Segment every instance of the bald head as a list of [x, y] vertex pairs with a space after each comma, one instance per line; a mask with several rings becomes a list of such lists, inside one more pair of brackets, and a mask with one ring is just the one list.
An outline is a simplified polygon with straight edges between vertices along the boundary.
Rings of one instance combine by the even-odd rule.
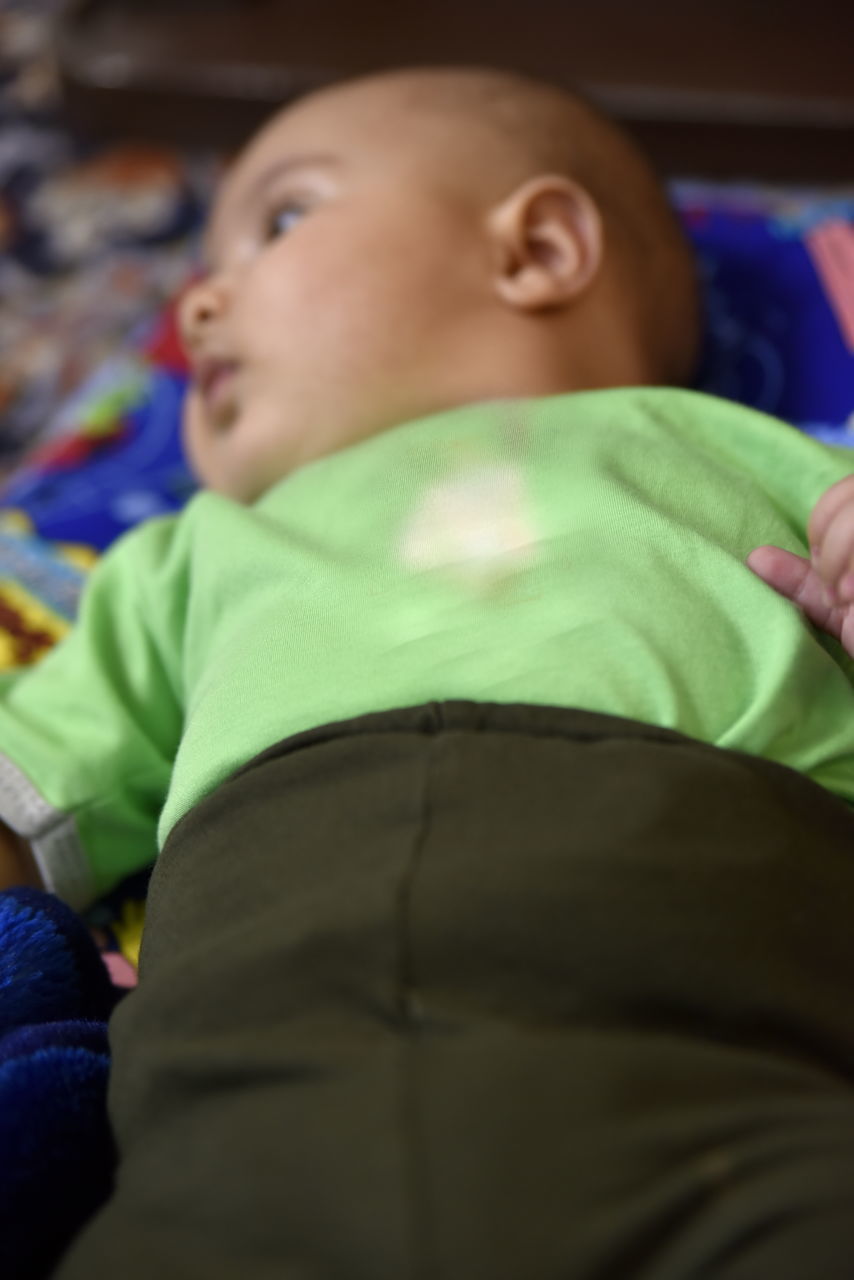
[[476, 68], [451, 67], [396, 70], [338, 83], [319, 93], [359, 101], [364, 108], [376, 111], [378, 125], [393, 112], [397, 120], [408, 119], [412, 128], [438, 126], [438, 163], [449, 173], [462, 170], [486, 200], [494, 200], [538, 173], [562, 173], [588, 191], [602, 218], [608, 267], [621, 278], [623, 305], [631, 312], [656, 380], [664, 384], [689, 382], [696, 366], [701, 313], [694, 257], [660, 182], [647, 158], [621, 128], [579, 94], [512, 72]]

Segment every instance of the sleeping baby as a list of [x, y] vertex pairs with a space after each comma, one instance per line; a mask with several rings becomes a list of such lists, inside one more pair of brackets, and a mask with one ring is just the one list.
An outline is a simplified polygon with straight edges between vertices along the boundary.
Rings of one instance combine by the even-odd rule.
[[766, 416], [690, 390], [701, 326], [693, 260], [659, 184], [629, 138], [578, 97], [506, 72], [420, 69], [336, 84], [287, 107], [249, 145], [227, 176], [206, 237], [207, 271], [183, 298], [179, 322], [194, 376], [184, 419], [187, 453], [205, 488], [180, 516], [153, 520], [120, 541], [93, 573], [74, 632], [39, 665], [0, 683], [2, 882], [43, 885], [80, 909], [155, 856], [138, 985], [113, 1015], [110, 1109], [121, 1161], [115, 1194], [73, 1244], [57, 1276], [335, 1280], [600, 1278], [842, 1280], [854, 1264], [854, 941], [854, 483], [852, 458]]

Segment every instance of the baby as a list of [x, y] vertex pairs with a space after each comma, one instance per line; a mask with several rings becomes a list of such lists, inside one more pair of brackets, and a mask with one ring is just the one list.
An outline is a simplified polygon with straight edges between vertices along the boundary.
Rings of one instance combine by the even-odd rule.
[[503, 72], [421, 69], [326, 88], [278, 114], [237, 160], [217, 204], [207, 241], [208, 273], [184, 297], [180, 323], [194, 375], [185, 420], [187, 452], [206, 488], [180, 517], [153, 521], [120, 542], [94, 573], [75, 632], [37, 668], [5, 680], [0, 710], [3, 881], [43, 884], [80, 908], [156, 854], [138, 988], [114, 1015], [111, 1109], [121, 1160], [116, 1194], [68, 1252], [59, 1277], [453, 1277], [534, 1280], [535, 1276], [842, 1280], [854, 1262], [854, 1021], [851, 1017], [854, 803], [854, 486], [850, 459], [765, 416], [687, 390], [698, 348], [698, 298], [691, 256], [652, 171], [619, 130], [574, 96]]

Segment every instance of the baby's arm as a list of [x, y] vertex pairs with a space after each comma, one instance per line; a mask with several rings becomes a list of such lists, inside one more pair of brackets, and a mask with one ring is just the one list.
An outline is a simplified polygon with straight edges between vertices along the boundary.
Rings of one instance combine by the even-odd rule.
[[20, 886], [45, 887], [35, 862], [28, 842], [0, 821], [0, 890]]
[[839, 640], [850, 656], [854, 657], [854, 474], [844, 478], [826, 490], [812, 511], [808, 527], [808, 538], [811, 554], [806, 558], [775, 546], [762, 546], [751, 552], [747, 559], [748, 567], [779, 593], [800, 607], [811, 622]]
[[184, 617], [188, 595], [186, 547], [176, 520], [165, 516], [126, 536], [100, 560], [86, 584], [76, 625], [62, 641], [36, 665], [5, 674], [0, 684], [0, 886], [42, 884], [79, 910], [156, 857], [158, 819], [168, 787], [182, 729], [182, 660]]

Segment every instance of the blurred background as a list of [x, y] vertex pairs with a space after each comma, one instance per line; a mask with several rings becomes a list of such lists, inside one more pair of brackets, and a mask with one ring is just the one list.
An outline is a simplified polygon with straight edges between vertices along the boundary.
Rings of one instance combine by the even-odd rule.
[[145, 119], [139, 119], [136, 139], [107, 138], [99, 131], [97, 118], [78, 127], [63, 98], [55, 41], [60, 17], [69, 7], [56, 0], [0, 0], [0, 469], [8, 470], [28, 445], [59, 430], [76, 412], [68, 397], [98, 370], [106, 403], [118, 408], [132, 397], [137, 383], [133, 354], [142, 331], [186, 278], [198, 227], [220, 164], [212, 150], [174, 147], [145, 139]]

